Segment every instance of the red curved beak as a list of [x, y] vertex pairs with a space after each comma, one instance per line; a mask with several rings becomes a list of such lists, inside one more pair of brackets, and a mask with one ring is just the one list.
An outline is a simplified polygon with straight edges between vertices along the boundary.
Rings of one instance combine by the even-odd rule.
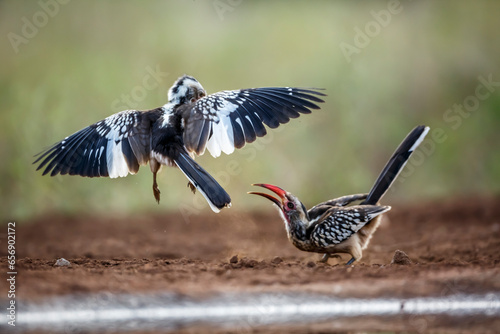
[[261, 196], [266, 198], [270, 200], [276, 204], [279, 208], [283, 208], [283, 202], [286, 198], [285, 193], [286, 195], [286, 191], [276, 186], [268, 184], [252, 184], [252, 186], [257, 186], [265, 188], [273, 192], [278, 195], [281, 199], [278, 199], [268, 194], [259, 192], [248, 192], [248, 194], [253, 194]]

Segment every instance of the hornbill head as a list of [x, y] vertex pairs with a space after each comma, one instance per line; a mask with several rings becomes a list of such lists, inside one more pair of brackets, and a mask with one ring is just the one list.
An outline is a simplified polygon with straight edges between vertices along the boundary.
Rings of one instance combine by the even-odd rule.
[[193, 76], [184, 75], [179, 77], [169, 90], [168, 93], [168, 99], [169, 103], [176, 105], [187, 103], [193, 103], [202, 97], [206, 96], [206, 91], [202, 86]]
[[261, 196], [266, 198], [270, 200], [278, 207], [284, 218], [288, 223], [295, 222], [299, 221], [305, 223], [309, 221], [307, 210], [304, 205], [297, 197], [290, 193], [276, 186], [268, 184], [252, 184], [253, 186], [257, 186], [265, 188], [273, 192], [279, 196], [279, 199], [272, 196], [268, 194], [259, 192], [248, 192], [249, 194], [253, 194]]

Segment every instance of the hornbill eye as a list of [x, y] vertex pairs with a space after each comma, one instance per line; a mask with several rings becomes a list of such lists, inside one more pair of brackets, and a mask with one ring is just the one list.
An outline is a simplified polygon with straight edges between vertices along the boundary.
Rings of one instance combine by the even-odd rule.
[[294, 203], [290, 202], [289, 203], [288, 201], [287, 206], [289, 209], [294, 209], [295, 207]]

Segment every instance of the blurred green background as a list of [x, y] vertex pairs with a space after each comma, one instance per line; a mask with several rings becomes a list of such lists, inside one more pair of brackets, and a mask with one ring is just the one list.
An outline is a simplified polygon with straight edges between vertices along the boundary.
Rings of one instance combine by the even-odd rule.
[[70, 1], [0, 1], [0, 34], [3, 38], [0, 50], [0, 97], [3, 109], [0, 115], [0, 170], [2, 218], [20, 220], [50, 212], [127, 214], [133, 212], [177, 210], [182, 214], [212, 213], [200, 195], [193, 196], [186, 186], [187, 181], [178, 169], [164, 168], [158, 179], [163, 201], [157, 205], [151, 192], [152, 176], [147, 165], [137, 175], [119, 179], [91, 179], [73, 176], [42, 177], [32, 164], [36, 153], [82, 128], [123, 109], [149, 109], [165, 104], [167, 91], [176, 78], [185, 73], [197, 77], [209, 94], [221, 90], [265, 86], [323, 87], [328, 95], [320, 110], [295, 120], [239, 151], [213, 159], [208, 153], [197, 159], [233, 196], [233, 210], [270, 209], [269, 203], [246, 194], [251, 183], [262, 182], [277, 184], [299, 196], [307, 206], [340, 195], [368, 191], [387, 159], [406, 134], [417, 124], [425, 124], [439, 130], [428, 138], [386, 198], [385, 203], [432, 200], [436, 198], [498, 194], [500, 187], [500, 20], [500, 2], [496, 1], [330, 1]]

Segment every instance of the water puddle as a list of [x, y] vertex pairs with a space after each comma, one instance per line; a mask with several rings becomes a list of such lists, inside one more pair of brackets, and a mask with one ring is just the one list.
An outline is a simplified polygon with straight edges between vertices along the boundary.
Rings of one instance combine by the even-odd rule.
[[[393, 298], [359, 299], [354, 298], [342, 299], [329, 296], [310, 294], [226, 294], [215, 297], [199, 300], [171, 294], [139, 295], [121, 295], [103, 294], [81, 297], [64, 297], [52, 299], [38, 304], [20, 302], [20, 312], [18, 318], [17, 329], [32, 330], [46, 330], [51, 332], [112, 331], [120, 332], [134, 330], [160, 330], [165, 331], [194, 326], [206, 326], [235, 330], [249, 328], [264, 328], [270, 325], [292, 325], [297, 323], [304, 324], [366, 316], [383, 318], [405, 315], [433, 315], [455, 317], [472, 316], [476, 319], [498, 318], [500, 314], [500, 292], [481, 295], [456, 295], [439, 297], [399, 299]], [[5, 328], [6, 324], [1, 324], [0, 329]]]

